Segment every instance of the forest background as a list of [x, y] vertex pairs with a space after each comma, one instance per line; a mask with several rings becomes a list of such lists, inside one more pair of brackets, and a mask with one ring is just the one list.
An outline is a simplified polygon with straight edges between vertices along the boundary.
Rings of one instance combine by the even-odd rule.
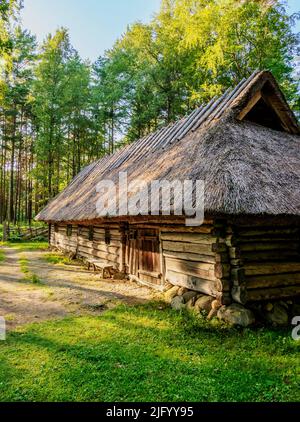
[[48, 201], [59, 193], [84, 166], [149, 133], [185, 115], [237, 83], [257, 69], [267, 69], [273, 72], [296, 115], [300, 116], [300, 37], [294, 28], [300, 17], [300, 12], [288, 15], [286, 1], [263, 0], [162, 0], [160, 9], [149, 23], [133, 22], [114, 45], [94, 62], [83, 60], [71, 44], [68, 28], [61, 28], [47, 36], [43, 43], [38, 44], [36, 37], [20, 25], [20, 10], [23, 6], [21, 0], [0, 0], [0, 223], [6, 221], [12, 224], [31, 224], [35, 215]]

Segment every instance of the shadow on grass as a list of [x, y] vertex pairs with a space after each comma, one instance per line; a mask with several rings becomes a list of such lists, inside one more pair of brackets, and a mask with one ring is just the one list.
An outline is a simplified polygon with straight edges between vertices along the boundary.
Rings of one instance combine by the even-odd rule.
[[[10, 336], [6, 347], [19, 354], [21, 365], [25, 367], [25, 376], [20, 372], [18, 384], [27, 400], [115, 401], [296, 401], [299, 382], [299, 372], [292, 370], [299, 364], [297, 347], [288, 339], [286, 331], [262, 330], [256, 331], [246, 330], [240, 331], [198, 322], [186, 315], [178, 315], [169, 310], [157, 311], [157, 303], [132, 307], [121, 306], [105, 313], [100, 317], [69, 318], [62, 321], [29, 326], [24, 333], [14, 333]], [[17, 377], [15, 373], [8, 371], [8, 377]], [[14, 401], [14, 394], [10, 388], [11, 397]]]

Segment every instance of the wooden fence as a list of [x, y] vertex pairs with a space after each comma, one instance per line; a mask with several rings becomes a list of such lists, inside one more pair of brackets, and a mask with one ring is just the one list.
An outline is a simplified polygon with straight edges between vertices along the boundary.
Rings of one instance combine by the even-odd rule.
[[41, 227], [35, 228], [31, 227], [27, 228], [15, 227], [12, 228], [4, 225], [3, 227], [3, 231], [2, 240], [10, 240], [15, 239], [26, 240], [30, 240], [34, 239], [38, 237], [48, 237], [48, 227]]

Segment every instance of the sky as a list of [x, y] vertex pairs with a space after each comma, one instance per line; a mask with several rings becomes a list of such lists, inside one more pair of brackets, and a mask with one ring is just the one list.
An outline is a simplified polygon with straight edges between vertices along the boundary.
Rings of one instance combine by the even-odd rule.
[[54, 33], [57, 28], [62, 26], [68, 28], [72, 45], [78, 50], [82, 58], [94, 61], [108, 49], [112, 47], [114, 43], [126, 30], [128, 25], [136, 21], [148, 22], [155, 12], [159, 10], [160, 0], [24, 0], [24, 8], [21, 13], [21, 16], [24, 27], [30, 30], [33, 34], [37, 35], [38, 41], [42, 41], [48, 33]]
[[[159, 11], [160, 0], [24, 0], [24, 8], [21, 14], [24, 27], [30, 30], [33, 34], [37, 35], [38, 41], [43, 41], [47, 34], [54, 33], [57, 28], [62, 26], [69, 29], [71, 42], [82, 58], [94, 61], [108, 49], [112, 47], [115, 41], [125, 32], [128, 25], [136, 21], [148, 22], [155, 12]], [[300, 0], [287, 0], [288, 4], [289, 13], [300, 12]], [[299, 22], [296, 30], [300, 32], [300, 24]]]

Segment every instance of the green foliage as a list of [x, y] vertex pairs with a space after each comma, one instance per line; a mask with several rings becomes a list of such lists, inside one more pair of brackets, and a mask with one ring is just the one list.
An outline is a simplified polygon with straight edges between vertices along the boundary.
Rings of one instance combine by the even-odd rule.
[[262, 402], [297, 401], [299, 386], [299, 342], [292, 340], [290, 330], [250, 329], [229, 329], [219, 323], [198, 321], [186, 315], [180, 315], [168, 309], [158, 310], [158, 303], [143, 306], [121, 306], [104, 313], [99, 317], [89, 316], [31, 325], [8, 335], [7, 341], [0, 346], [0, 401], [78, 401], [82, 402], [95, 401], [133, 402], [137, 401], [238, 402]]
[[10, 29], [9, 20], [22, 5], [22, 2], [15, 0], [1, 0], [0, 7], [0, 55], [5, 55], [5, 58], [9, 58], [9, 52], [11, 48], [11, 42], [9, 30]]
[[160, 11], [150, 24], [133, 24], [109, 54], [109, 63], [118, 63], [127, 56], [129, 65], [125, 70], [121, 68], [119, 76], [115, 75], [115, 80], [126, 80], [133, 81], [132, 86], [124, 92], [123, 98], [128, 104], [128, 113], [130, 120], [128, 135], [129, 139], [136, 138], [163, 122], [168, 122], [183, 115], [196, 105], [207, 101], [227, 88], [236, 84], [244, 77], [248, 77], [256, 69], [272, 71], [294, 107], [298, 107], [299, 96], [297, 92], [298, 84], [292, 79], [293, 67], [293, 60], [299, 49], [299, 35], [293, 33], [292, 28], [300, 14], [288, 17], [283, 2], [258, 1], [250, 0], [241, 2], [234, 0], [201, 1], [189, 0], [163, 0]]
[[5, 259], [5, 255], [4, 251], [0, 249], [0, 263], [2, 263]]
[[[18, 1], [1, 1], [0, 18], [0, 54], [1, 58], [0, 115], [0, 221], [7, 220], [12, 223], [25, 220], [30, 223], [37, 212], [66, 186], [83, 167], [106, 154], [114, 152], [118, 147], [144, 136], [161, 126], [181, 117], [251, 74], [256, 68], [272, 70], [295, 111], [300, 116], [299, 74], [299, 35], [292, 32], [300, 13], [288, 17], [284, 1], [256, 0], [162, 0], [160, 11], [148, 24], [134, 23], [106, 54], [93, 64], [83, 61], [71, 45], [68, 30], [63, 27], [47, 37], [41, 46], [37, 45], [35, 37], [10, 22], [16, 14]], [[1, 48], [8, 41], [9, 48]]]

